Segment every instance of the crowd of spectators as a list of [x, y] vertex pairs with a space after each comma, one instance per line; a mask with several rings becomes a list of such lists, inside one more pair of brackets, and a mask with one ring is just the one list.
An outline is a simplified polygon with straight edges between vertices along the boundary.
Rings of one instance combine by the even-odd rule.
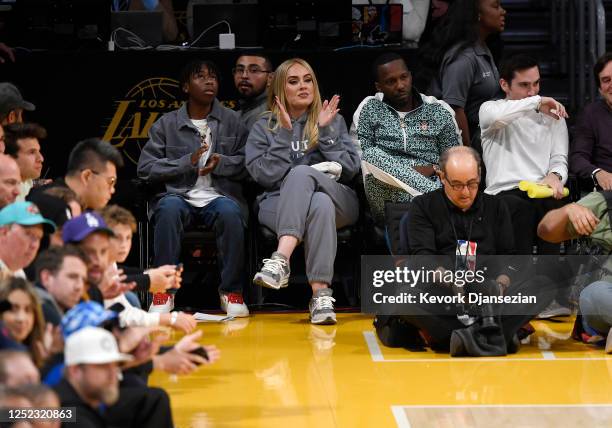
[[[44, 127], [26, 120], [34, 107], [11, 82], [0, 83], [0, 260], [0, 407], [74, 406], [89, 426], [173, 426], [167, 392], [147, 385], [152, 369], [185, 375], [220, 358], [215, 345], [201, 345], [194, 315], [174, 310], [174, 292], [182, 286], [181, 244], [185, 231], [199, 224], [213, 231], [216, 240], [220, 307], [231, 318], [251, 315], [243, 294], [248, 283], [248, 228], [265, 227], [278, 237], [275, 252], [261, 261], [252, 283], [275, 290], [289, 286], [294, 250], [303, 243], [306, 275], [312, 290], [308, 313], [312, 324], [336, 324], [332, 287], [337, 246], [336, 230], [359, 222], [360, 203], [373, 223], [390, 230], [384, 210], [386, 202], [407, 203], [400, 229], [402, 255], [445, 255], [465, 266], [476, 257], [545, 254], [559, 255], [559, 244], [582, 236], [600, 245], [606, 254], [612, 250], [609, 213], [612, 187], [612, 120], [612, 54], [601, 57], [593, 70], [602, 99], [588, 105], [579, 117], [572, 142], [566, 123], [568, 115], [561, 102], [540, 93], [540, 72], [537, 59], [520, 54], [505, 58], [498, 67], [486, 41], [505, 29], [505, 12], [498, 0], [454, 0], [424, 46], [423, 63], [409, 66], [399, 54], [384, 53], [371, 66], [376, 93], [364, 99], [352, 116], [351, 132], [340, 112], [341, 94], [322, 100], [315, 71], [305, 60], [293, 57], [274, 67], [270, 59], [258, 53], [240, 55], [231, 74], [240, 97], [239, 112], [227, 108], [217, 99], [222, 71], [211, 61], [197, 60], [185, 65], [179, 80], [185, 103], [154, 122], [138, 163], [137, 176], [160, 191], [150, 200], [154, 250], [150, 268], [145, 270], [126, 265], [137, 223], [129, 208], [110, 204], [124, 159], [115, 147], [94, 137], [82, 140], [71, 149], [64, 177], [47, 180], [41, 148], [47, 135]], [[496, 264], [490, 273], [488, 294], [497, 296], [538, 295], [537, 304], [520, 308], [520, 316], [503, 308], [484, 313], [459, 313], [456, 307], [414, 308], [410, 314], [376, 317], [375, 324], [380, 340], [388, 346], [429, 347], [459, 355], [501, 355], [517, 351], [528, 322], [553, 304], [565, 303], [559, 280], [546, 269], [531, 278]], [[600, 339], [612, 353], [612, 283], [605, 275], [582, 290], [577, 337], [590, 343]], [[565, 187], [571, 172], [589, 181], [596, 192], [569, 204]], [[412, 70], [430, 67], [425, 94], [414, 88]], [[368, 164], [415, 190], [408, 192], [363, 169]], [[186, 334], [176, 345], [166, 346], [168, 328]], [[252, 207], [243, 192], [247, 184], [259, 190]], [[521, 183], [539, 188], [541, 198], [528, 197]], [[462, 291], [451, 285], [435, 291], [448, 296]], [[139, 296], [152, 294], [152, 305], [147, 308]], [[484, 330], [497, 342], [481, 343]], [[358, 199], [360, 185], [365, 189], [365, 200]], [[433, 285], [421, 284], [412, 293]]]

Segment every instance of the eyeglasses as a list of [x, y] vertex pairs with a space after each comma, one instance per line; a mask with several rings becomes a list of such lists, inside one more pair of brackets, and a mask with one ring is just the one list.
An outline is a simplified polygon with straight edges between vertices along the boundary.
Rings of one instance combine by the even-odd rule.
[[466, 188], [471, 191], [477, 190], [479, 187], [480, 182], [479, 180], [473, 181], [471, 181], [467, 183], [462, 183], [452, 182], [447, 178], [449, 177], [444, 177], [445, 180], [454, 191], [461, 191], [465, 188]]
[[110, 188], [114, 188], [115, 184], [116, 184], [117, 178], [112, 176], [106, 176], [101, 173], [94, 170], [91, 170], [91, 172], [95, 175], [102, 177], [107, 183]]
[[252, 65], [245, 68], [244, 66], [240, 66], [234, 67], [231, 72], [235, 75], [241, 75], [246, 72], [248, 74], [253, 74], [268, 73], [272, 72], [269, 70], [265, 70], [256, 65]]

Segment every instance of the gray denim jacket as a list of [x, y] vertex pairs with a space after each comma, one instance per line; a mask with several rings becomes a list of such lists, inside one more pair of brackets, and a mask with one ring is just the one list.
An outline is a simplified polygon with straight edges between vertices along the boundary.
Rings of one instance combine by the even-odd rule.
[[[191, 156], [200, 146], [200, 137], [197, 129], [188, 115], [186, 102], [180, 109], [164, 114], [150, 129], [148, 141], [141, 152], [137, 169], [138, 177], [152, 184], [163, 184], [165, 188], [162, 192], [156, 195], [155, 200], [167, 194], [174, 194], [184, 197], [194, 186], [198, 177], [198, 167], [191, 165]], [[240, 205], [245, 221], [248, 219], [248, 208], [243, 196], [241, 181], [248, 176], [244, 164], [244, 147], [248, 133], [237, 113], [225, 107], [216, 98], [210, 113], [207, 118], [212, 137], [212, 153], [220, 154], [220, 161], [211, 174], [212, 184], [218, 192], [233, 199]]]
[[294, 167], [300, 165], [312, 165], [326, 161], [336, 161], [343, 167], [339, 182], [349, 185], [360, 169], [360, 159], [355, 147], [349, 135], [343, 117], [338, 114], [330, 125], [323, 127], [319, 127], [319, 143], [313, 148], [307, 149], [308, 141], [303, 139], [303, 132], [306, 121], [306, 114], [297, 119], [292, 121], [292, 131], [280, 127], [274, 131], [270, 130], [268, 120], [270, 112], [254, 123], [247, 141], [246, 150], [246, 166], [253, 179], [264, 188], [268, 193], [279, 189], [286, 174]]

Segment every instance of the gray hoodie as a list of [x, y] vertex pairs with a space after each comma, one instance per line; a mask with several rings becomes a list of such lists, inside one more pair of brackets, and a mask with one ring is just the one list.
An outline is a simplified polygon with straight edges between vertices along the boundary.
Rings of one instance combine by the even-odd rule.
[[[319, 127], [319, 143], [311, 149], [307, 149], [308, 141], [303, 136], [307, 117], [306, 113], [297, 119], [292, 121], [292, 131], [279, 127], [276, 131], [271, 131], [268, 122], [271, 113], [267, 113], [255, 123], [247, 139], [245, 160], [247, 169], [255, 181], [266, 189], [268, 193], [279, 189], [284, 178], [293, 167], [300, 165], [312, 165], [326, 161], [336, 161], [343, 167], [339, 182], [348, 185], [359, 171], [360, 167], [360, 159], [348, 133], [344, 119], [338, 114], [330, 125], [323, 127]], [[273, 119], [271, 127], [276, 123]]]

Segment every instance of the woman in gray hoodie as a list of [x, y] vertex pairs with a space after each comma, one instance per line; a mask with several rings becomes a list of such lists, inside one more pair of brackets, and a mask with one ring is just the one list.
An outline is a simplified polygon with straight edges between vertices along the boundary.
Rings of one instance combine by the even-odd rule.
[[289, 260], [296, 246], [303, 241], [305, 247], [306, 273], [314, 294], [309, 305], [311, 323], [316, 324], [336, 324], [332, 293], [329, 287], [332, 281], [337, 239], [336, 229], [353, 224], [358, 220], [358, 198], [349, 184], [361, 168], [359, 157], [349, 136], [344, 119], [338, 113], [339, 96], [335, 95], [330, 101], [322, 102], [315, 73], [306, 61], [297, 58], [284, 61], [276, 70], [268, 95], [268, 111], [255, 123], [249, 135], [246, 146], [246, 167], [255, 181], [266, 189], [258, 199], [258, 222], [276, 232], [279, 240], [277, 249], [254, 277], [254, 283], [268, 288], [279, 289], [287, 286], [290, 273]]

